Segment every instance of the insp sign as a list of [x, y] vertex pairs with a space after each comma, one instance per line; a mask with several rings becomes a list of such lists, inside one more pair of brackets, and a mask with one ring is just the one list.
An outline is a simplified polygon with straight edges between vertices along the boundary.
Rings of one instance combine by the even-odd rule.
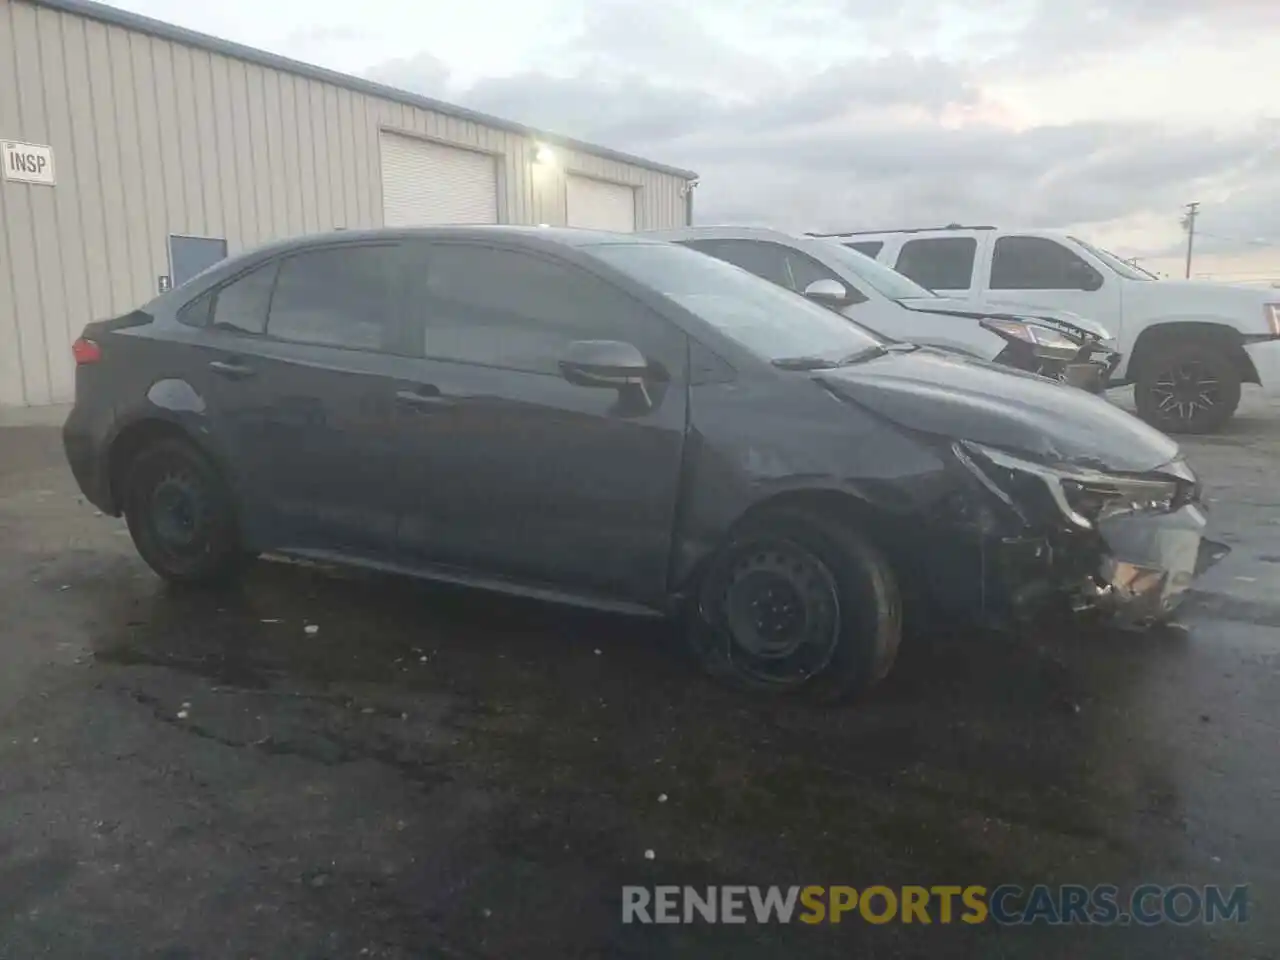
[[9, 141], [0, 141], [0, 155], [3, 159], [3, 175], [5, 180], [54, 186], [55, 180], [53, 153], [51, 146]]

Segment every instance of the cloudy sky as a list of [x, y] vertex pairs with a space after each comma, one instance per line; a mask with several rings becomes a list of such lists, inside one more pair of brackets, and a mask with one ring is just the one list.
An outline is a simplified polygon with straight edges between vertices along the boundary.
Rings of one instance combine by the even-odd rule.
[[1194, 273], [1235, 280], [1280, 279], [1280, 0], [700, 0], [359, 0], [226, 0], [198, 6], [187, 0], [116, 0], [116, 5], [220, 36], [700, 172], [695, 214], [699, 222], [766, 223], [790, 229], [853, 229], [963, 222], [1071, 228], [1157, 268], [1181, 275], [1182, 206], [1193, 199], [1202, 203]]

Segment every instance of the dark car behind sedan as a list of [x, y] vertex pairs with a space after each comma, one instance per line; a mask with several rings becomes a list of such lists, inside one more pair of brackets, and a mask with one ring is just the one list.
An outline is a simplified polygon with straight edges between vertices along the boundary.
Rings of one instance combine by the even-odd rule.
[[64, 430], [67, 455], [82, 490], [105, 512], [124, 515], [141, 556], [165, 579], [197, 583], [229, 577], [262, 551], [337, 561], [608, 609], [683, 617], [692, 648], [709, 671], [752, 690], [798, 690], [823, 699], [858, 692], [886, 674], [898, 647], [904, 594], [973, 618], [1009, 620], [1052, 605], [1101, 608], [1138, 621], [1166, 615], [1189, 585], [1202, 543], [1197, 484], [1171, 440], [1102, 400], [1034, 376], [882, 339], [842, 317], [727, 264], [674, 245], [609, 234], [541, 228], [459, 227], [341, 233], [280, 243], [227, 261], [126, 316], [89, 325], [75, 345], [78, 399]]

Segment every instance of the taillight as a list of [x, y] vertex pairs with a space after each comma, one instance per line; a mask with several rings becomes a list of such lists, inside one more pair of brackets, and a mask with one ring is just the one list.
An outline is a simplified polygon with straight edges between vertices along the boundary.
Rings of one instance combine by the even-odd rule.
[[77, 365], [93, 364], [99, 362], [102, 356], [101, 348], [96, 341], [82, 337], [76, 340], [71, 347]]

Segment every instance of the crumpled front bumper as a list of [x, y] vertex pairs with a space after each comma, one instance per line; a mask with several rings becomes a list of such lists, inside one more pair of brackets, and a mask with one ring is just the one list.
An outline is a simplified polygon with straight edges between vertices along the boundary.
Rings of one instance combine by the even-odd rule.
[[1207, 519], [1199, 506], [1193, 503], [1167, 513], [1137, 513], [1115, 516], [1098, 523], [1099, 533], [1107, 549], [1095, 573], [1076, 598], [1078, 605], [1097, 608], [1109, 613], [1119, 625], [1142, 626], [1167, 618], [1185, 598], [1195, 577], [1228, 553], [1229, 547], [1204, 538]]
[[1097, 362], [1069, 363], [1063, 369], [1061, 379], [1063, 383], [1094, 393], [1099, 393], [1105, 390], [1109, 375], [1105, 364]]
[[1205, 538], [1207, 520], [1198, 482], [1180, 456], [1151, 472], [1151, 479], [1179, 481], [1152, 488], [1144, 475], [1125, 488], [1125, 474], [1110, 475], [1085, 468], [1048, 468], [989, 447], [959, 442], [952, 445], [958, 467], [963, 467], [962, 496], [948, 500], [948, 524], [902, 530], [902, 547], [914, 557], [923, 585], [937, 605], [951, 614], [996, 626], [1028, 624], [1050, 613], [1093, 611], [1120, 625], [1143, 626], [1168, 617], [1185, 598], [1195, 578], [1230, 552], [1227, 547]]
[[1074, 359], [1062, 364], [1056, 377], [1068, 385], [1094, 393], [1101, 393], [1110, 385], [1111, 377], [1120, 363], [1122, 355], [1096, 344], [1082, 349]]

